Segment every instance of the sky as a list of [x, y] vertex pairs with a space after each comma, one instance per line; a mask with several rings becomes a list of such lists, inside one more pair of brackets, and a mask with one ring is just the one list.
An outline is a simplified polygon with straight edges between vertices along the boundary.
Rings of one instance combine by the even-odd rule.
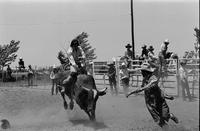
[[[20, 41], [20, 48], [17, 53], [18, 57], [12, 66], [16, 66], [19, 57], [23, 57], [26, 66], [30, 64], [34, 66], [43, 66], [60, 65], [57, 56], [58, 52], [61, 50], [67, 49], [71, 40], [82, 32], [85, 32], [89, 34], [88, 40], [91, 46], [96, 49], [95, 52], [97, 56], [96, 61], [108, 61], [115, 57], [124, 55], [125, 47], [126, 44], [131, 43], [131, 25], [130, 4], [130, 0], [0, 0], [0, 44], [8, 44], [12, 40]], [[136, 54], [141, 54], [141, 46], [144, 44], [154, 46], [156, 55], [158, 53], [161, 43], [166, 39], [170, 40], [169, 51], [175, 52], [181, 57], [186, 50], [195, 50], [193, 45], [196, 41], [194, 34], [194, 28], [199, 26], [199, 5], [198, 0], [133, 0], [135, 48]]]

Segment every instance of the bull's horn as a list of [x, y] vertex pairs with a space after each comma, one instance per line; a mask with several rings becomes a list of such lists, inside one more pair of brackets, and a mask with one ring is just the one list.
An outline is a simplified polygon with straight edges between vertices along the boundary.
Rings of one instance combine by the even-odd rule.
[[85, 90], [90, 91], [89, 89], [83, 86], [79, 86]]
[[107, 87], [103, 88], [105, 89], [98, 90], [99, 92], [103, 92], [107, 90]]
[[107, 86], [106, 88], [99, 90], [98, 89], [98, 94], [101, 96], [106, 94]]

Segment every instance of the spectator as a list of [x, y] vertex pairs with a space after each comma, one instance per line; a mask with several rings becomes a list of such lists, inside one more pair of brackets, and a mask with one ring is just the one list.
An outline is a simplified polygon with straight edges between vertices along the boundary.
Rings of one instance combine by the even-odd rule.
[[170, 43], [168, 39], [166, 39], [161, 45], [161, 51], [160, 51], [164, 57], [164, 59], [169, 59], [171, 54], [172, 54], [172, 52], [168, 52], [168, 47], [169, 43]]
[[152, 45], [150, 47], [149, 45], [148, 52], [148, 61], [150, 65], [151, 63], [151, 66], [156, 67], [157, 65], [156, 60], [157, 62], [157, 59], [154, 53], [154, 49]]
[[19, 63], [19, 70], [22, 71], [22, 69], [25, 70], [24, 62], [22, 57], [20, 57], [19, 60], [18, 65]]
[[8, 64], [7, 69], [7, 77], [10, 81], [12, 79], [12, 75], [10, 74], [12, 74], [12, 70]]
[[114, 65], [114, 63], [110, 63], [106, 64], [108, 65], [108, 75], [107, 73], [109, 80], [109, 82], [112, 96], [114, 93], [114, 91], [113, 91], [115, 88], [115, 95], [118, 95], [117, 85], [116, 76], [116, 69]]
[[133, 59], [132, 55], [133, 55], [131, 48], [133, 47], [129, 44], [128, 44], [124, 47], [128, 50], [125, 51], [125, 57], [126, 59], [125, 60], [127, 64], [127, 67], [130, 68], [131, 66], [131, 60]]
[[57, 72], [58, 74], [58, 68], [57, 70], [56, 65], [53, 65], [53, 68], [50, 74], [50, 78], [52, 81], [52, 83], [51, 94], [54, 95], [54, 86], [55, 84], [55, 88], [56, 90], [55, 91], [57, 95], [58, 92], [57, 84], [56, 80], [57, 80], [55, 76], [56, 74]]
[[167, 59], [166, 61], [167, 57], [167, 53], [169, 42], [169, 41], [167, 38], [161, 45], [161, 49], [158, 55], [159, 67], [160, 65], [159, 71], [161, 76], [163, 77], [166, 75], [167, 69], [167, 65], [166, 67], [167, 63]]
[[120, 80], [121, 80], [124, 92], [125, 97], [129, 91], [129, 81], [130, 75], [128, 74], [132, 72], [135, 70], [127, 68], [127, 65], [124, 63], [122, 63], [121, 66], [121, 68], [119, 72], [120, 76]]
[[154, 53], [154, 49], [152, 45], [150, 47], [149, 45], [148, 52], [148, 58], [152, 59], [155, 58], [156, 58]]
[[199, 54], [200, 56], [199, 52], [200, 48], [200, 44], [198, 43], [194, 43], [195, 49], [195, 57], [198, 58], [199, 58]]
[[148, 53], [147, 46], [144, 44], [142, 47], [142, 53], [140, 57], [140, 59], [144, 60], [144, 59], [148, 58]]
[[33, 86], [33, 81], [34, 71], [31, 66], [30, 64], [28, 67], [28, 86]]
[[[189, 101], [192, 101], [192, 99], [189, 88], [188, 79], [188, 73], [185, 67], [186, 65], [186, 61], [181, 61], [180, 64], [179, 73], [180, 77], [180, 81], [182, 88], [182, 95], [184, 102], [186, 99], [186, 94], [187, 92], [187, 94]], [[184, 92], [186, 91], [186, 93]]]
[[161, 50], [163, 50], [167, 51], [168, 50], [168, 46], [170, 42], [169, 41], [168, 39], [165, 39], [161, 45]]
[[125, 51], [125, 56], [129, 58], [127, 59], [132, 59], [132, 53], [133, 55], [131, 48], [133, 47], [129, 44], [128, 44], [124, 47], [128, 50]]

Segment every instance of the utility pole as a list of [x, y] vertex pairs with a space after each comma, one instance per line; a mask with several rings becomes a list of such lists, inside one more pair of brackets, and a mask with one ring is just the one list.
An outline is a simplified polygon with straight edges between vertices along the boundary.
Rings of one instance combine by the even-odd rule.
[[133, 12], [133, 0], [129, 0], [131, 1], [131, 29], [132, 43], [132, 58], [135, 59], [135, 49], [134, 36], [134, 25]]

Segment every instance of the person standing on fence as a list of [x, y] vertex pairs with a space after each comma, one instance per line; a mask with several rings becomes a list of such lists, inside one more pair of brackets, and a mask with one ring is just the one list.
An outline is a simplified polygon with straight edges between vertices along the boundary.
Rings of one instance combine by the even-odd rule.
[[129, 58], [130, 59], [132, 59], [132, 49], [131, 51], [132, 46], [129, 44], [128, 44], [124, 47], [128, 50], [125, 51], [125, 56]]
[[[166, 102], [164, 93], [162, 91], [159, 87], [158, 85], [159, 79], [154, 73], [155, 69], [151, 67], [151, 65], [147, 63], [143, 63], [141, 67], [141, 71], [144, 81], [143, 79], [143, 83], [142, 87], [138, 88], [138, 89], [131, 92], [127, 95], [127, 97], [131, 95], [131, 94], [138, 93], [144, 91], [144, 94], [146, 106], [151, 115], [156, 123], [161, 127], [164, 127], [171, 118], [175, 123], [178, 123], [178, 119], [174, 114], [170, 113], [169, 108]], [[155, 74], [157, 74], [156, 72]]]
[[114, 91], [115, 89], [115, 94], [118, 95], [117, 83], [116, 78], [116, 69], [113, 61], [112, 63], [110, 62], [106, 65], [108, 65], [108, 75], [107, 73], [108, 77], [111, 91], [112, 96], [114, 93], [113, 89]]
[[[192, 98], [190, 92], [188, 80], [188, 73], [185, 67], [186, 65], [186, 61], [187, 60], [183, 61], [184, 60], [180, 61], [179, 76], [180, 74], [180, 82], [182, 89], [182, 95], [184, 102], [186, 99], [186, 95], [187, 92], [187, 96], [190, 102], [191, 100], [192, 102]], [[186, 92], [185, 94], [185, 90]]]
[[169, 42], [169, 41], [167, 38], [161, 45], [161, 50], [159, 52], [158, 57], [159, 73], [161, 80], [161, 86], [164, 87], [164, 83], [163, 80], [166, 76], [167, 78], [167, 71], [168, 73], [167, 68], [167, 59], [166, 61], [167, 57], [167, 53]]
[[169, 43], [169, 41], [167, 38], [161, 45], [161, 49], [158, 56], [160, 64], [161, 64], [161, 67], [165, 65], [166, 64], [167, 54], [168, 47]]
[[133, 57], [132, 58], [132, 53], [133, 55], [131, 48], [133, 47], [129, 44], [128, 44], [124, 47], [128, 50], [125, 51], [125, 56], [127, 64], [127, 66], [129, 69], [131, 65], [131, 61]]
[[28, 67], [28, 86], [33, 86], [33, 83], [34, 71], [31, 66], [30, 64]]
[[25, 69], [25, 67], [24, 62], [22, 57], [20, 57], [19, 60], [18, 65], [19, 63], [19, 71], [24, 71]]

